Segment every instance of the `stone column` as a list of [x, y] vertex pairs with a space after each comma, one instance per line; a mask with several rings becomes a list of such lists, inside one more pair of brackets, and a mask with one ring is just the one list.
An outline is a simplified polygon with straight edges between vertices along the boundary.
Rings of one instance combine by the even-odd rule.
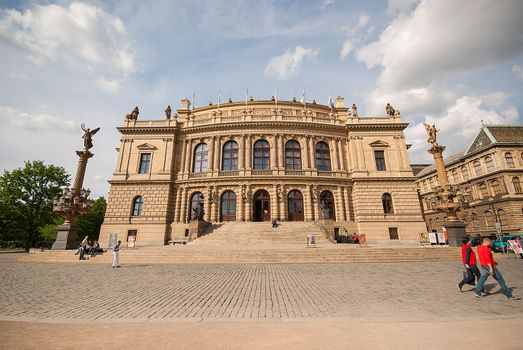
[[242, 189], [243, 185], [241, 185], [237, 188], [239, 188], [239, 191], [236, 192], [236, 196], [237, 202], [236, 200], [237, 212], [237, 217], [239, 221], [245, 221], [245, 204], [242, 197]]
[[206, 192], [204, 196], [204, 220], [208, 222], [211, 220], [211, 214], [213, 210], [214, 203], [211, 203], [210, 199], [212, 190], [212, 188], [207, 187]]
[[339, 185], [337, 189], [336, 187], [336, 221], [342, 221], [344, 220], [343, 213], [343, 196], [342, 189]]
[[363, 145], [362, 139], [363, 141], [363, 137], [358, 137], [357, 142], [356, 141], [357, 146], [358, 162], [360, 166], [360, 169], [368, 169], [367, 164], [366, 160], [365, 162], [365, 157]]
[[239, 138], [238, 153], [238, 169], [241, 170], [245, 170], [245, 135], [242, 135], [240, 139]]
[[191, 168], [192, 150], [192, 146], [193, 140], [188, 140], [186, 144], [185, 160], [185, 164], [184, 173], [189, 173], [191, 172]]
[[181, 205], [183, 190], [185, 190], [181, 187], [178, 187], [177, 190], [176, 196], [175, 215], [175, 222], [180, 222], [181, 212], [182, 210]]
[[180, 221], [180, 222], [187, 223], [188, 221], [188, 189], [186, 186], [183, 190], [182, 200], [181, 209], [182, 217]]
[[279, 140], [279, 150], [278, 154], [279, 164], [279, 169], [284, 170], [285, 170], [285, 156], [284, 158], [285, 150], [284, 139], [284, 135], [280, 134], [278, 134]]
[[[271, 136], [269, 139], [271, 140], [270, 145], [270, 164], [269, 168], [271, 171], [275, 171], [273, 170], [277, 169], [277, 152], [276, 154], [277, 139], [276, 134], [275, 136]], [[271, 211], [271, 217], [273, 217], [272, 214], [272, 208]]]
[[121, 172], [122, 170], [122, 165], [127, 141], [126, 139], [122, 139], [120, 140], [121, 144], [120, 146], [119, 153], [117, 163], [117, 167], [115, 168], [119, 169], [116, 171]]
[[[287, 221], [287, 212], [286, 208], [287, 200], [287, 195], [285, 187], [282, 183], [280, 186], [282, 199], [281, 197], [280, 202], [280, 211], [279, 220], [282, 221]], [[304, 199], [304, 207], [305, 205], [305, 197]]]
[[132, 151], [133, 139], [129, 140], [128, 152], [126, 161], [125, 172], [126, 176], [128, 176], [129, 172], [130, 160]]
[[330, 149], [333, 151], [331, 152], [332, 158], [332, 171], [337, 171], [339, 170], [338, 157], [338, 151], [336, 145], [336, 141], [337, 140], [333, 139], [329, 141], [330, 147]]
[[310, 166], [311, 170], [315, 169], [316, 167], [315, 162], [315, 158], [314, 137], [311, 136], [308, 140], [309, 140], [309, 148]]
[[220, 155], [222, 146], [221, 143], [221, 138], [218, 136], [216, 139], [214, 153], [214, 163], [213, 167], [215, 171], [219, 172], [220, 170]]
[[246, 186], [246, 190], [247, 198], [245, 203], [246, 207], [245, 213], [246, 211], [246, 216], [245, 221], [252, 221], [252, 207], [253, 197], [252, 199], [253, 194], [251, 192], [251, 186], [249, 185]]
[[299, 138], [301, 149], [301, 157], [303, 164], [302, 169], [310, 169], [309, 157], [308, 148], [308, 141], [307, 137], [302, 136]]
[[349, 160], [350, 167], [352, 170], [359, 169], [359, 163], [355, 144], [356, 142], [356, 137], [352, 136], [349, 139], [348, 143], [349, 155], [350, 159]]
[[272, 185], [269, 190], [270, 196], [270, 212], [271, 220], [277, 218], [278, 216], [278, 198], [276, 190], [276, 185]]
[[252, 135], [247, 135], [246, 154], [245, 152], [246, 158], [246, 168], [247, 170], [251, 170], [252, 168]]
[[215, 137], [213, 136], [210, 140], [210, 146], [208, 149], [208, 171], [213, 171], [211, 172], [217, 171], [219, 170], [214, 168], [214, 157], [215, 141]]
[[350, 191], [348, 187], [346, 187], [345, 190], [345, 197], [344, 195], [345, 202], [345, 206], [346, 220], [349, 221], [351, 220], [350, 203]]
[[340, 170], [346, 171], [348, 167], [346, 158], [343, 145], [345, 141], [346, 140], [340, 139], [337, 140], [338, 151], [340, 159]]

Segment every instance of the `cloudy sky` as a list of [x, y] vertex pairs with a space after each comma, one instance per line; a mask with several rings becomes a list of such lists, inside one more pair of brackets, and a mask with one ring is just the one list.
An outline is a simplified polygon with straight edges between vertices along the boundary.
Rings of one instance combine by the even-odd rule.
[[114, 169], [120, 137], [115, 128], [122, 125], [124, 115], [137, 105], [142, 119], [164, 118], [163, 111], [168, 104], [178, 109], [182, 98], [196, 96], [197, 106], [217, 101], [220, 89], [224, 98], [243, 99], [246, 86], [254, 99], [269, 99], [276, 89], [280, 99], [290, 99], [305, 90], [307, 99], [326, 104], [330, 93], [344, 96], [347, 104], [357, 103], [361, 115], [384, 115], [387, 101], [400, 110], [404, 120], [410, 123], [406, 136], [412, 162], [429, 162], [425, 132], [421, 123], [425, 120], [436, 123], [441, 130], [439, 140], [448, 146], [447, 156], [469, 145], [483, 122], [487, 124], [521, 124], [523, 111], [523, 1], [442, 0], [434, 1], [391, 0], [375, 1], [310, 0], [306, 1], [172, 0], [138, 1], [1, 1], [0, 6], [0, 171], [21, 167], [24, 160], [37, 160], [64, 166], [74, 176], [77, 159], [74, 150], [82, 146], [80, 123], [102, 128], [94, 138], [93, 158], [89, 162], [85, 185], [92, 188], [94, 196], [107, 195], [108, 182]]

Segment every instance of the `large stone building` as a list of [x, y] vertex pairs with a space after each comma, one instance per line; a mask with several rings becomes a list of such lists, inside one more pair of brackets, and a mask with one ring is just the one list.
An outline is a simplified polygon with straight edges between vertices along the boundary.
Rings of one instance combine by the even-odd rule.
[[[521, 232], [523, 225], [523, 193], [522, 189], [523, 169], [523, 126], [483, 126], [471, 144], [465, 151], [451, 156], [445, 159], [445, 166], [450, 184], [458, 187], [461, 194], [461, 208], [458, 212], [458, 218], [467, 224], [467, 234], [495, 235], [500, 229], [504, 234]], [[433, 210], [434, 199], [433, 190], [438, 185], [437, 174], [434, 166], [428, 166], [416, 174], [428, 231], [439, 230], [445, 220], [444, 214]]]
[[225, 103], [191, 109], [189, 100], [182, 100], [182, 105], [172, 117], [170, 107], [165, 111], [166, 116], [159, 120], [138, 120], [138, 108], [126, 116], [123, 127], [117, 128], [122, 135], [115, 172], [112, 178], [107, 210], [100, 237], [102, 243], [107, 244], [112, 234], [125, 241], [129, 235], [135, 236], [137, 245], [155, 245], [186, 236], [194, 240], [194, 215], [202, 207], [204, 221], [213, 223], [231, 221], [318, 221], [330, 232], [352, 232], [365, 233], [369, 241], [388, 241], [392, 239], [417, 242], [425, 227], [403, 133], [408, 124], [401, 122], [399, 113], [388, 106], [386, 116], [361, 118], [355, 106], [349, 111], [341, 96], [330, 106], [292, 101], [269, 100]]

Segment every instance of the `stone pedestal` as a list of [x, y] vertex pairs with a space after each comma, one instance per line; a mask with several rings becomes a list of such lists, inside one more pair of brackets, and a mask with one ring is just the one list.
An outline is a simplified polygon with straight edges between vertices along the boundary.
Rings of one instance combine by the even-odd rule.
[[462, 244], [462, 240], [467, 237], [466, 230], [466, 224], [462, 222], [456, 221], [446, 222], [443, 225], [446, 229], [448, 236], [449, 246], [456, 247], [460, 247]]
[[55, 242], [53, 243], [52, 248], [53, 250], [76, 249], [78, 248], [76, 241], [78, 232], [78, 226], [74, 223], [65, 223], [57, 227], [57, 237]]

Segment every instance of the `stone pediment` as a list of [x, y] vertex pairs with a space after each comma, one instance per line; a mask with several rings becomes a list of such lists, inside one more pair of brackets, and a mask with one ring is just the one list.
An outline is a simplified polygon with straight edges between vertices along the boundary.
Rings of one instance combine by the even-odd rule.
[[390, 147], [390, 145], [386, 142], [380, 140], [376, 140], [378, 141], [375, 141], [369, 144], [372, 147]]
[[150, 144], [146, 143], [139, 145], [136, 147], [140, 150], [155, 150], [158, 149], [154, 146]]

